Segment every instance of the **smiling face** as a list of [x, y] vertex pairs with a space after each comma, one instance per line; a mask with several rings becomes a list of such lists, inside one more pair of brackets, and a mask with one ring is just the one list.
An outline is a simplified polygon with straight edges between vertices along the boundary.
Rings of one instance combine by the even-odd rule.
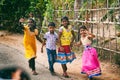
[[80, 35], [82, 36], [86, 36], [86, 31], [88, 30], [81, 28], [80, 31]]
[[34, 22], [31, 20], [29, 20], [28, 23], [29, 27], [30, 27], [34, 26]]
[[49, 26], [49, 29], [50, 33], [54, 33], [55, 27], [53, 26]]
[[64, 19], [62, 21], [62, 25], [65, 27], [67, 27], [69, 23], [68, 20]]

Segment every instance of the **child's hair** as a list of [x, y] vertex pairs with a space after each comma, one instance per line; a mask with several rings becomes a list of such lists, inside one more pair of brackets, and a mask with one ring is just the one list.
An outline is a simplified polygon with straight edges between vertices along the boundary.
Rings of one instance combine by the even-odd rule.
[[84, 25], [83, 25], [79, 27], [78, 32], [78, 42], [80, 38], [80, 30], [83, 29], [87, 30], [87, 27]]
[[61, 21], [65, 20], [69, 21], [68, 17], [66, 16], [65, 16], [61, 18]]
[[[30, 29], [30, 31], [34, 32], [34, 29], [36, 29], [36, 22], [31, 18], [29, 18], [28, 21], [28, 25], [31, 26]], [[33, 23], [33, 25], [29, 24], [32, 23]]]
[[22, 71], [20, 75], [21, 79], [22, 80], [31, 80], [28, 74], [25, 70], [20, 67], [16, 66], [11, 67], [13, 66], [9, 67], [7, 67], [0, 69], [0, 78], [7, 80], [5, 79], [11, 79], [12, 78], [12, 74], [16, 72], [17, 70], [21, 70]]
[[28, 22], [32, 21], [30, 22], [35, 23], [35, 21], [31, 18], [29, 18], [28, 21]]
[[84, 25], [80, 26], [79, 30], [82, 29], [88, 30], [86, 29], [88, 28]]
[[56, 26], [54, 22], [49, 22], [48, 27], [53, 26], [51, 27], [55, 27]]
[[[63, 20], [67, 20], [68, 22], [68, 26], [70, 23], [69, 22], [69, 18], [66, 16], [65, 16], [61, 18], [61, 23]], [[61, 26], [63, 26], [62, 23]]]

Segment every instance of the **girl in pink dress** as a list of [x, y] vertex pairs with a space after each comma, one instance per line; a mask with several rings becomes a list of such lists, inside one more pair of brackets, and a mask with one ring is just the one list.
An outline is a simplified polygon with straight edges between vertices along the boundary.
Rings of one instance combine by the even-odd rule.
[[92, 41], [91, 41], [93, 37], [94, 39], [95, 35], [91, 34], [93, 33], [88, 32], [87, 28], [85, 26], [81, 26], [79, 29], [79, 31], [78, 31], [80, 35], [80, 42], [79, 42], [75, 45], [81, 45], [81, 43], [84, 47], [84, 49], [82, 57], [82, 68], [81, 73], [87, 74], [89, 79], [91, 80], [93, 76], [97, 76], [101, 75], [101, 71], [99, 62], [98, 57], [98, 53], [97, 55], [96, 49], [91, 46]]

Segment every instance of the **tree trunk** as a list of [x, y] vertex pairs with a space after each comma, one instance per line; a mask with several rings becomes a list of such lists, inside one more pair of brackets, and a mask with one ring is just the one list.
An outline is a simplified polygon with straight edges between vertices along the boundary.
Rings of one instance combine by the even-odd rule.
[[75, 10], [74, 15], [75, 19], [78, 18], [79, 14], [79, 11], [78, 11], [82, 5], [83, 0], [75, 0], [74, 5], [74, 12]]

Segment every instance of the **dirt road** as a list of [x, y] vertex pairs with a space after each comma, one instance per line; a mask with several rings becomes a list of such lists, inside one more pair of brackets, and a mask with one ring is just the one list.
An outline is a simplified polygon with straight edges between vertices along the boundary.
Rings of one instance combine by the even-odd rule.
[[[34, 76], [31, 74], [31, 70], [28, 67], [27, 59], [25, 59], [24, 54], [24, 48], [22, 44], [23, 35], [17, 34], [10, 34], [2, 33], [1, 31], [0, 35], [2, 34], [4, 35], [0, 37], [0, 67], [2, 67], [12, 65], [16, 65], [20, 66], [26, 70], [30, 75], [32, 80], [86, 80], [86, 75], [84, 75], [80, 74], [81, 62], [81, 57], [78, 53], [77, 55], [77, 59], [71, 64], [68, 64], [68, 74], [69, 74], [71, 78], [66, 78], [62, 77], [62, 69], [60, 65], [61, 64], [56, 63], [54, 67], [55, 67], [55, 71], [57, 74], [56, 76], [52, 76], [49, 71], [48, 68], [47, 57], [45, 49], [44, 48], [44, 53], [41, 53], [40, 50], [41, 45], [38, 41], [37, 44], [37, 56], [38, 56], [36, 60], [36, 64], [37, 72], [40, 74], [36, 76]], [[103, 72], [101, 76], [97, 77], [95, 77], [95, 80], [120, 80], [120, 73], [118, 73], [120, 69], [116, 68], [117, 67], [113, 66], [109, 63], [101, 62], [102, 72]]]

